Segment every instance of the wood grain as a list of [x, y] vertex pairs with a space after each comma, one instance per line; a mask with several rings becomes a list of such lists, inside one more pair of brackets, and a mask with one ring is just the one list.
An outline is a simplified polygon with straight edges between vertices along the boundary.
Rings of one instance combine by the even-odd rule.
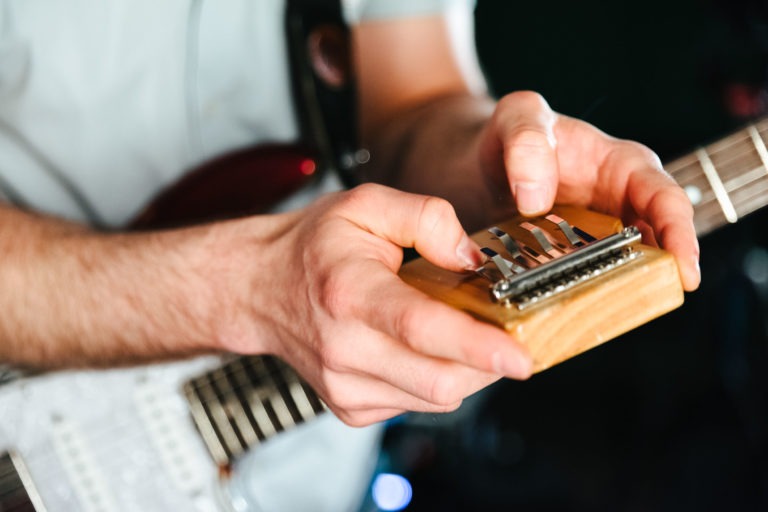
[[[498, 325], [527, 347], [534, 360], [534, 371], [541, 371], [609, 340], [676, 308], [683, 303], [683, 292], [676, 264], [672, 256], [661, 249], [640, 245], [643, 256], [627, 264], [551, 299], [523, 310], [493, 302], [489, 293], [489, 281], [476, 274], [462, 274], [443, 270], [422, 259], [411, 261], [402, 267], [400, 274], [405, 281], [432, 296], [487, 322]], [[597, 238], [603, 238], [621, 230], [622, 225], [617, 219], [590, 211], [569, 207], [556, 207], [553, 212]], [[547, 226], [547, 221], [515, 218], [496, 225], [517, 239], [534, 246], [532, 235], [517, 225], [526, 220], [542, 227]], [[483, 230], [471, 236], [482, 246], [487, 246], [502, 252], [500, 243]], [[554, 235], [565, 243], [565, 237], [558, 231]]]

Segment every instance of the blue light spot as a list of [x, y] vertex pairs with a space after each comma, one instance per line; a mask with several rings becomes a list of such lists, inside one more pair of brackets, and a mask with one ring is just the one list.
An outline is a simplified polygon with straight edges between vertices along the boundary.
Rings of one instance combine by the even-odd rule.
[[408, 480], [399, 475], [387, 473], [383, 473], [376, 476], [372, 486], [372, 493], [374, 501], [379, 508], [384, 511], [398, 511], [403, 509], [411, 502], [412, 496], [412, 487]]

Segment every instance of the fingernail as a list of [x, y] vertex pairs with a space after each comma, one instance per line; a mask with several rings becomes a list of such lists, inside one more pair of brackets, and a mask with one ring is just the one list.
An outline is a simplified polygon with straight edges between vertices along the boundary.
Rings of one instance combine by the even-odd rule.
[[548, 191], [546, 186], [537, 182], [518, 182], [514, 184], [514, 191], [515, 201], [519, 212], [525, 215], [533, 215], [543, 213], [548, 209]]
[[456, 254], [461, 260], [467, 270], [474, 270], [481, 266], [485, 261], [485, 255], [480, 250], [479, 246], [465, 233], [462, 239], [456, 249]]
[[701, 282], [702, 277], [701, 273], [700, 262], [698, 257], [697, 256], [694, 260], [695, 277], [697, 287]]

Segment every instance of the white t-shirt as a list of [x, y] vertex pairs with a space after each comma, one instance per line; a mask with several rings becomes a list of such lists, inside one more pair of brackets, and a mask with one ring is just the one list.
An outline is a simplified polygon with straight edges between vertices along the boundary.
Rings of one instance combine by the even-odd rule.
[[[80, 221], [93, 222], [85, 210], [89, 207], [106, 226], [121, 226], [136, 214], [157, 192], [177, 180], [184, 171], [219, 154], [259, 142], [286, 142], [296, 139], [297, 131], [288, 78], [288, 68], [283, 23], [285, 0], [0, 0], [0, 197], [15, 198], [36, 209]], [[344, 14], [351, 23], [383, 17], [424, 15], [445, 11], [458, 4], [467, 7], [467, 0], [343, 0]]]

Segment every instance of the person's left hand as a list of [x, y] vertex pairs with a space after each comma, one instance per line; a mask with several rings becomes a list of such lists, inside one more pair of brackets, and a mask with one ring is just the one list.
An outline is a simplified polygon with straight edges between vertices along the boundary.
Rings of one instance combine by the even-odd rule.
[[510, 191], [518, 212], [532, 216], [547, 212], [555, 202], [583, 206], [619, 217], [625, 222], [640, 225], [647, 243], [659, 244], [676, 257], [684, 288], [691, 292], [700, 284], [699, 248], [693, 223], [693, 209], [685, 193], [664, 170], [657, 155], [641, 144], [608, 136], [590, 124], [553, 112], [538, 93], [524, 91], [510, 94], [501, 99], [481, 135], [480, 160], [489, 188], [501, 192], [498, 201], [508, 201]]

